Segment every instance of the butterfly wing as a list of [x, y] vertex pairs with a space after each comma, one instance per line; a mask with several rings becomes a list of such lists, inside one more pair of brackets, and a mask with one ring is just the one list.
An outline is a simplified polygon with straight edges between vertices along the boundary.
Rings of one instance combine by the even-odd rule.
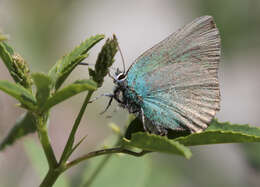
[[211, 16], [204, 16], [196, 19], [168, 37], [164, 40], [142, 54], [133, 64], [128, 70], [127, 79], [127, 85], [136, 92], [136, 94], [142, 98], [141, 106], [145, 116], [152, 124], [175, 130], [176, 129], [189, 129], [193, 132], [199, 132], [206, 128], [216, 113], [220, 108], [220, 95], [218, 79], [218, 68], [220, 59], [221, 47], [219, 32]]

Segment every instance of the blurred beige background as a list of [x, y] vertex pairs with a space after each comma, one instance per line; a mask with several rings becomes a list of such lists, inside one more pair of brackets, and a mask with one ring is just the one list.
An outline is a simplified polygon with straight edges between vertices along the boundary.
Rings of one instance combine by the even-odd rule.
[[[191, 1], [185, 0], [134, 0], [130, 1], [118, 0], [103, 1], [99, 0], [59, 0], [55, 1], [47, 0], [43, 1], [37, 0], [0, 0], [0, 29], [5, 33], [10, 35], [10, 44], [26, 59], [33, 71], [47, 72], [50, 67], [62, 56], [89, 36], [102, 33], [110, 38], [114, 32], [117, 36], [128, 67], [140, 54], [185, 24], [202, 15], [212, 15], [220, 29], [223, 47], [223, 53], [219, 75], [222, 95], [221, 110], [216, 116], [221, 121], [227, 121], [240, 124], [260, 125], [260, 118], [259, 114], [260, 108], [259, 100], [260, 92], [260, 36], [260, 1], [254, 0], [220, 0], [216, 1], [198, 0]], [[258, 170], [252, 168], [248, 161], [243, 146], [236, 144], [227, 144], [225, 145], [199, 146], [193, 148], [194, 154], [191, 160], [187, 161], [177, 156], [158, 154], [152, 154], [153, 161], [172, 168], [172, 176], [178, 178], [178, 185], [174, 180], [170, 183], [182, 187], [197, 186], [260, 186], [260, 182], [256, 180], [260, 175]], [[123, 126], [127, 118], [127, 112], [120, 109], [115, 113], [116, 103], [104, 116], [97, 114], [104, 109], [107, 99], [103, 98], [91, 105], [87, 111], [78, 134], [78, 138], [87, 134], [88, 138], [75, 155], [85, 153], [103, 142], [112, 133], [107, 125], [110, 121]], [[11, 186], [36, 186], [40, 181], [24, 151], [23, 140], [13, 146], [0, 153], [0, 187]], [[60, 155], [73, 122], [79, 110], [85, 94], [81, 94], [54, 108], [51, 115], [50, 132], [52, 142], [56, 155]], [[0, 92], [0, 140], [7, 134], [17, 118], [24, 111], [15, 106], [16, 102], [4, 93]], [[87, 67], [78, 67], [67, 82], [80, 78], [86, 78], [88, 74]], [[93, 63], [104, 41], [93, 48], [86, 62]], [[113, 91], [113, 83], [108, 77], [104, 86], [97, 94]], [[0, 79], [11, 80], [6, 68], [0, 62]], [[122, 68], [121, 58], [118, 54], [114, 66]], [[67, 173], [72, 176], [77, 168]], [[260, 149], [258, 144], [255, 144], [255, 149]], [[105, 117], [112, 114], [112, 118]], [[36, 140], [36, 135], [31, 135]]]

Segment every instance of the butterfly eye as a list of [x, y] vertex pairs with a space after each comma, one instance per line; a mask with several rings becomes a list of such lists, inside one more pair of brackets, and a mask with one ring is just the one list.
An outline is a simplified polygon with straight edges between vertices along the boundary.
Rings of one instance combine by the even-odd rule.
[[126, 75], [123, 73], [122, 73], [117, 76], [117, 80], [123, 80], [124, 79]]
[[124, 76], [126, 75], [122, 74], [117, 78], [120, 80], [124, 79], [126, 77]]

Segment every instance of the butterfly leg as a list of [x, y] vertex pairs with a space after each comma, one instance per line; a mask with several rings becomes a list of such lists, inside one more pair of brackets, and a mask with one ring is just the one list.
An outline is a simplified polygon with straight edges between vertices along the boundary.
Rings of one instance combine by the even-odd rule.
[[146, 120], [143, 109], [141, 107], [141, 117], [143, 125], [143, 128], [145, 132], [153, 133], [159, 135], [163, 136], [167, 135], [168, 131], [164, 127], [157, 125], [152, 124], [149, 120]]
[[156, 130], [157, 132], [155, 133], [161, 136], [166, 136], [168, 133], [167, 129], [161, 126], [156, 125], [158, 126], [156, 126]]
[[107, 95], [109, 94], [105, 95], [111, 98], [110, 99], [107, 106], [106, 107], [104, 111], [100, 113], [100, 115], [104, 114], [108, 109], [111, 105], [114, 97], [114, 95], [113, 94]]
[[113, 94], [101, 94], [101, 95], [94, 98], [87, 103], [92, 103], [100, 98], [104, 96], [109, 97], [110, 97], [110, 98], [114, 96]]

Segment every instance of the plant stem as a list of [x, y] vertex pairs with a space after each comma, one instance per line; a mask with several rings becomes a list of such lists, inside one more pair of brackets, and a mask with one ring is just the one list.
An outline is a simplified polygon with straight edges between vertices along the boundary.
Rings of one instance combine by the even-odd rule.
[[74, 138], [78, 128], [81, 120], [85, 111], [86, 108], [93, 93], [93, 91], [89, 91], [86, 97], [79, 113], [74, 123], [73, 127], [71, 131], [65, 147], [64, 149], [59, 163], [62, 164], [64, 164], [65, 163], [72, 152], [71, 151], [74, 141], [75, 138]]
[[70, 168], [75, 165], [76, 165], [81, 162], [91, 158], [94, 157], [108, 154], [117, 153], [123, 153], [131, 155], [137, 157], [143, 156], [145, 154], [151, 152], [149, 151], [142, 151], [138, 153], [139, 152], [134, 152], [130, 150], [128, 150], [122, 147], [117, 147], [115, 148], [103, 149], [95, 151], [88, 153], [87, 154], [80, 157], [68, 163], [67, 164], [65, 167], [66, 170]]
[[57, 165], [58, 164], [53, 150], [49, 139], [46, 125], [46, 121], [47, 121], [44, 115], [40, 116], [37, 116], [37, 131], [39, 138], [40, 141], [44, 151], [45, 155], [46, 158], [48, 162], [49, 168], [55, 168]]
[[51, 146], [50, 143], [47, 132], [46, 124], [44, 122], [44, 118], [39, 117], [37, 128], [38, 128], [38, 132], [40, 139], [42, 145], [45, 153], [45, 155], [48, 161], [49, 166], [49, 170], [43, 181], [40, 186], [41, 187], [48, 187], [53, 185], [58, 178], [59, 176], [65, 169], [63, 168], [64, 164], [72, 152], [71, 151], [74, 142], [74, 138], [79, 125], [85, 111], [86, 107], [89, 102], [90, 98], [93, 93], [92, 91], [89, 91], [87, 95], [79, 113], [76, 119], [67, 142], [60, 160], [59, 164], [58, 164]]
[[57, 179], [59, 175], [60, 175], [62, 171], [56, 170], [54, 169], [58, 167], [58, 164], [48, 136], [47, 127], [46, 123], [48, 118], [48, 113], [44, 113], [46, 114], [36, 115], [37, 127], [37, 132], [39, 136], [39, 139], [43, 148], [45, 155], [46, 158], [48, 162], [49, 168], [49, 170], [46, 176], [40, 186], [41, 187], [43, 187], [52, 186]]
[[63, 172], [59, 170], [55, 170], [49, 169], [49, 170], [43, 181], [40, 185], [40, 187], [50, 187], [55, 183], [59, 176], [59, 175]]

